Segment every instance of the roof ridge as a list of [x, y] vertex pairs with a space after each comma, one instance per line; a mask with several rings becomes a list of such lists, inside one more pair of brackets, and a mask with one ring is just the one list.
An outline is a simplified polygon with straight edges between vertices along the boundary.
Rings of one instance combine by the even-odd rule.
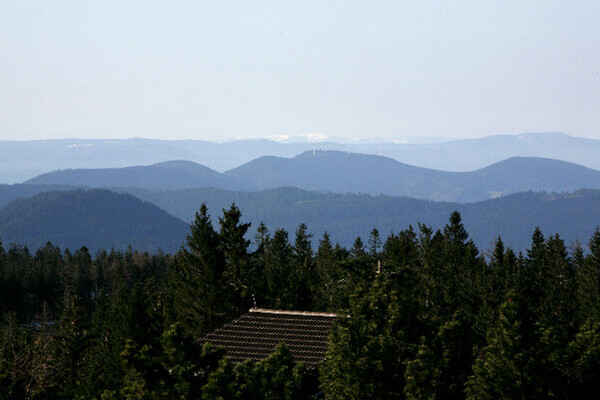
[[312, 316], [333, 317], [337, 317], [336, 313], [319, 312], [305, 311], [281, 310], [274, 309], [256, 308], [251, 308], [248, 312], [257, 313], [274, 314], [293, 315]]

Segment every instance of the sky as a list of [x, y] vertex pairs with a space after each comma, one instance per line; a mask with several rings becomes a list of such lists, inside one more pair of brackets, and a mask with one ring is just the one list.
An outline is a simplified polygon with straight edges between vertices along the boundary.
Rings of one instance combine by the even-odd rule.
[[219, 141], [239, 137], [255, 137], [312, 133], [334, 137], [373, 138], [427, 136], [450, 138], [473, 138], [491, 135], [551, 131], [600, 140], [600, 1], [293, 1], [51, 1], [7, 0], [0, 2], [0, 140], [24, 140], [62, 138], [119, 138], [198, 139]]

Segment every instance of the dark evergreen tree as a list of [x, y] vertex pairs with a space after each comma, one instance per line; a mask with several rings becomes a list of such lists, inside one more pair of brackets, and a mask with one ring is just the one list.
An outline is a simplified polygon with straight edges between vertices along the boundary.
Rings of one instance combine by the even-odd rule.
[[600, 325], [597, 320], [590, 319], [583, 324], [578, 332], [565, 350], [564, 371], [568, 378], [568, 386], [566, 398], [573, 399], [592, 399], [596, 397], [600, 390]]
[[214, 230], [205, 204], [202, 204], [191, 226], [191, 231], [186, 240], [187, 248], [183, 248], [175, 256], [169, 268], [169, 291], [172, 303], [172, 322], [179, 321], [187, 332], [197, 337], [220, 325], [227, 320], [233, 311], [233, 307], [225, 274], [226, 266], [219, 236]]
[[347, 301], [348, 295], [349, 276], [347, 271], [342, 267], [342, 263], [348, 256], [347, 252], [338, 245], [333, 246], [329, 235], [326, 231], [319, 243], [319, 247], [315, 256], [315, 262], [318, 278], [315, 287], [315, 305], [317, 309], [322, 310], [336, 311], [348, 307]]
[[585, 258], [581, 247], [577, 248], [574, 255], [574, 261], [577, 267], [576, 271], [577, 293], [577, 325], [579, 326], [588, 320], [588, 318], [593, 318], [600, 321], [600, 232], [597, 228], [588, 244], [589, 250], [589, 254]]
[[307, 372], [304, 365], [295, 363], [289, 349], [281, 343], [269, 357], [256, 363], [249, 361], [235, 365], [226, 358], [222, 359], [218, 368], [209, 375], [208, 383], [202, 388], [202, 399], [209, 400], [215, 399], [234, 400], [296, 400], [311, 399], [316, 392], [310, 381], [312, 377]]
[[488, 332], [487, 344], [482, 353], [473, 366], [473, 375], [469, 378], [466, 389], [467, 399], [522, 399], [545, 398], [543, 393], [538, 392], [532, 383], [527, 373], [530, 369], [531, 350], [522, 337], [522, 329], [518, 312], [519, 307], [515, 298], [511, 296], [503, 304], [500, 310], [498, 324]]
[[250, 256], [250, 263], [248, 277], [249, 292], [251, 293], [253, 306], [260, 307], [266, 306], [266, 297], [268, 292], [266, 278], [266, 260], [265, 256], [270, 239], [270, 234], [265, 224], [261, 222], [258, 227], [254, 240], [255, 251]]
[[295, 297], [294, 284], [291, 280], [294, 276], [292, 268], [293, 256], [292, 247], [289, 241], [287, 232], [282, 229], [278, 229], [274, 233], [268, 244], [265, 253], [265, 279], [267, 283], [267, 303], [271, 308], [292, 309], [296, 299]]
[[224, 293], [229, 299], [231, 310], [227, 310], [230, 316], [234, 316], [246, 311], [252, 304], [250, 283], [253, 279], [250, 266], [250, 260], [248, 252], [249, 240], [244, 238], [251, 224], [241, 222], [241, 213], [238, 207], [233, 203], [228, 210], [223, 210], [223, 217], [219, 218], [220, 229], [219, 236], [219, 250], [223, 255], [225, 263], [225, 269], [223, 274], [223, 278], [227, 284], [228, 290]]
[[350, 251], [351, 255], [354, 257], [359, 257], [367, 254], [365, 250], [365, 246], [361, 238], [357, 236]]
[[382, 260], [382, 269], [390, 271], [399, 271], [405, 268], [416, 268], [419, 261], [418, 258], [418, 246], [416, 234], [411, 226], [406, 230], [401, 231], [399, 234], [391, 234], [386, 240], [384, 244], [381, 256]]
[[417, 305], [410, 293], [411, 279], [407, 282], [398, 277], [379, 274], [370, 287], [365, 291], [359, 290], [350, 300], [350, 316], [340, 316], [332, 333], [326, 358], [320, 368], [321, 386], [328, 399], [395, 399], [403, 397], [404, 385], [405, 360], [410, 359], [413, 352], [411, 344], [419, 331], [416, 312]]
[[317, 282], [317, 275], [313, 255], [311, 241], [312, 235], [307, 232], [307, 226], [301, 223], [296, 231], [295, 240], [292, 251], [294, 262], [293, 276], [291, 277], [290, 282], [293, 286], [292, 290], [296, 299], [292, 307], [299, 310], [310, 310], [314, 308], [314, 293]]
[[375, 258], [378, 256], [382, 243], [379, 231], [375, 228], [374, 227], [370, 234], [368, 241], [368, 251], [371, 256]]
[[58, 390], [60, 398], [75, 398], [83, 394], [84, 389], [82, 384], [84, 380], [83, 371], [84, 356], [88, 343], [89, 337], [87, 333], [87, 328], [88, 322], [85, 314], [85, 310], [76, 294], [72, 294], [65, 292], [64, 309], [57, 330], [55, 337], [55, 352], [56, 366], [59, 374], [57, 382], [61, 382]]

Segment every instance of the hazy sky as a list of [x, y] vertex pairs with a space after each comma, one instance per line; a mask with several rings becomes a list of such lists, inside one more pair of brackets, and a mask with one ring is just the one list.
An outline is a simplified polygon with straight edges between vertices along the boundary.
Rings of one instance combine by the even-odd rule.
[[4, 0], [0, 2], [0, 139], [85, 138], [113, 138], [138, 137], [221, 140], [227, 138], [316, 132], [330, 136], [369, 137], [415, 136], [478, 137], [494, 134], [539, 131], [561, 131], [577, 136], [600, 138], [600, 1], [305, 1], [65, 1]]

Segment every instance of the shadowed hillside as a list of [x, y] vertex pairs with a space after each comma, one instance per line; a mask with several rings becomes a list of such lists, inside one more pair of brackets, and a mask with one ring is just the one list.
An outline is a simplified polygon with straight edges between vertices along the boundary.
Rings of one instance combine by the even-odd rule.
[[119, 194], [106, 190], [88, 190], [44, 192], [28, 199], [16, 200], [0, 210], [0, 237], [4, 243], [16, 242], [27, 246], [32, 249], [36, 249], [49, 241], [60, 247], [74, 249], [85, 246], [94, 252], [98, 249], [125, 249], [130, 245], [138, 250], [155, 251], [161, 249], [167, 252], [174, 252], [183, 241], [189, 229], [189, 225], [165, 212], [154, 205], [127, 194]]

